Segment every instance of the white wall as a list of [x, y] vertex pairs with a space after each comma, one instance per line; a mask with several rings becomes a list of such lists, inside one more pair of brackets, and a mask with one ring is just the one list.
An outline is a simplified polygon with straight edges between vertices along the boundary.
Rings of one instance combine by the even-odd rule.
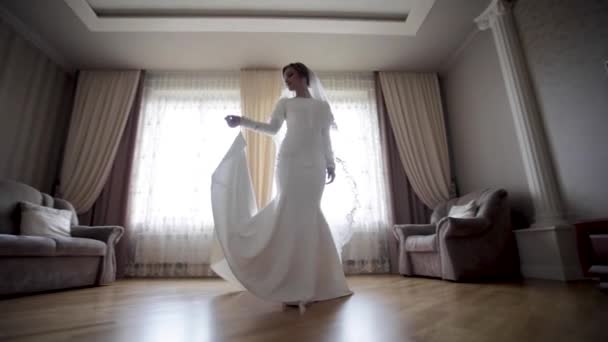
[[[567, 212], [569, 221], [608, 217], [608, 75], [602, 63], [608, 59], [608, 1], [548, 0], [521, 0], [516, 3], [515, 16], [545, 126], [547, 137]], [[533, 212], [511, 113], [494, 43], [490, 31], [483, 31], [476, 34], [470, 42], [442, 75], [442, 85], [445, 97], [449, 139], [453, 153], [454, 170], [461, 193], [489, 186], [503, 186], [511, 193], [514, 208], [521, 210], [530, 218]]]
[[515, 9], [516, 19], [545, 125], [566, 207], [571, 220], [577, 220], [608, 217], [608, 74], [603, 63], [608, 60], [608, 0], [519, 0]]
[[454, 171], [460, 193], [463, 194], [488, 187], [503, 187], [509, 192], [513, 208], [528, 216], [532, 215], [531, 204], [523, 164], [518, 145], [513, 121], [491, 33], [486, 30], [476, 34], [441, 79], [447, 108], [446, 112], [450, 143], [453, 155]]

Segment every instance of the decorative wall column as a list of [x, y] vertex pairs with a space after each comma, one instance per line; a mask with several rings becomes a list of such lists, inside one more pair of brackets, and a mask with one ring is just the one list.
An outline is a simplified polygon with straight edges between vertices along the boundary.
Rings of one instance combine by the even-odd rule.
[[565, 221], [561, 199], [542, 119], [532, 85], [512, 12], [513, 1], [494, 0], [489, 6], [475, 21], [480, 30], [490, 29], [492, 32], [513, 117], [530, 193], [534, 207], [535, 217], [531, 228], [516, 231], [522, 273], [525, 277], [566, 280], [578, 279], [581, 275], [576, 246], [574, 228]]
[[562, 204], [544, 130], [535, 95], [532, 87], [513, 16], [510, 2], [503, 0], [494, 0], [486, 10], [475, 20], [480, 30], [491, 29], [497, 50], [499, 59], [513, 117], [531, 196], [534, 204], [535, 214], [533, 227], [544, 227], [559, 224], [564, 224]]

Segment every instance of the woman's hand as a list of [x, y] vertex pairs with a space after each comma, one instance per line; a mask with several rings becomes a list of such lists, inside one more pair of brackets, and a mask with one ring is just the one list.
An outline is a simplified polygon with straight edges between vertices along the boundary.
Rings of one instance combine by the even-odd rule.
[[335, 168], [331, 167], [328, 167], [327, 170], [327, 177], [328, 181], [325, 183], [328, 184], [332, 184], [335, 179]]
[[233, 128], [236, 127], [241, 124], [241, 118], [240, 116], [228, 115], [230, 116], [226, 116], [225, 119], [229, 127]]

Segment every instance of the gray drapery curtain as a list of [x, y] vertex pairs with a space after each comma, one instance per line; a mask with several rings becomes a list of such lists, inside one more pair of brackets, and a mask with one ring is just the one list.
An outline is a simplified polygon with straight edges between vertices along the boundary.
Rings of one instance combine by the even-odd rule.
[[79, 74], [73, 110], [60, 173], [59, 196], [71, 202], [78, 213], [83, 213], [89, 210], [99, 195], [110, 172], [128, 117], [132, 105], [140, 75], [140, 71], [81, 71]]
[[[389, 185], [393, 217], [393, 224], [419, 224], [428, 223], [432, 211], [419, 199], [408, 180], [406, 173], [403, 166], [386, 107], [378, 73], [376, 71], [375, 75], [378, 113], [387, 173], [389, 181]], [[391, 229], [388, 233], [387, 239], [389, 246], [390, 269], [392, 273], [398, 273], [398, 242]]]
[[437, 75], [432, 73], [379, 72], [379, 78], [388, 114], [403, 167], [413, 188], [418, 196], [427, 206], [432, 207], [450, 198], [451, 169], [450, 171], [447, 137]]
[[145, 72], [142, 72], [133, 103], [110, 173], [100, 194], [90, 210], [79, 216], [81, 224], [97, 226], [100, 225], [117, 225], [125, 228], [124, 235], [115, 248], [116, 254], [117, 278], [124, 277], [125, 269], [128, 256], [128, 249], [129, 231], [126, 225], [126, 215], [129, 190], [137, 130], [140, 112], [143, 88], [143, 81], [145, 77]]

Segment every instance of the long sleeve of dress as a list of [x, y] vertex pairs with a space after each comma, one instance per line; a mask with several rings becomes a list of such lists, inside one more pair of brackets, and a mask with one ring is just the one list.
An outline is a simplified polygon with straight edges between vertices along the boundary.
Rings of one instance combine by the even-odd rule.
[[324, 151], [326, 163], [327, 168], [335, 168], [334, 154], [331, 142], [330, 132], [330, 128], [334, 121], [334, 118], [328, 103], [326, 103], [326, 107], [327, 121], [323, 127], [321, 133], [323, 141]]
[[286, 117], [286, 110], [285, 106], [284, 99], [280, 99], [277, 103], [274, 109], [269, 122], [266, 123], [260, 122], [244, 117], [241, 118], [241, 126], [249, 129], [269, 135], [273, 135], [277, 133], [280, 129]]

